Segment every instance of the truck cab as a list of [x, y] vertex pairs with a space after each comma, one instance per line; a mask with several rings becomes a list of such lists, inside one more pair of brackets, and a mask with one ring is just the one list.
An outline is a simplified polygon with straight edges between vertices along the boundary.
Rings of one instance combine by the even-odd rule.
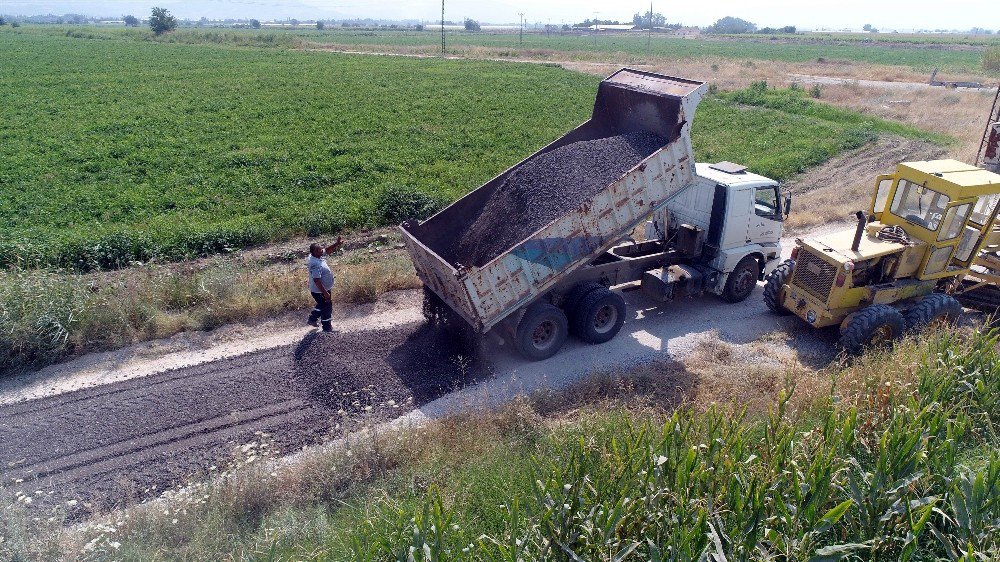
[[753, 282], [763, 278], [766, 271], [776, 264], [781, 254], [780, 240], [783, 224], [791, 209], [791, 195], [783, 192], [776, 181], [748, 171], [746, 167], [728, 162], [696, 164], [696, 180], [673, 199], [657, 218], [660, 229], [664, 223], [667, 231], [674, 231], [684, 225], [692, 225], [705, 231], [703, 264], [717, 273], [707, 283], [707, 290], [718, 293], [723, 291], [730, 276], [748, 255], [757, 261], [757, 273]]

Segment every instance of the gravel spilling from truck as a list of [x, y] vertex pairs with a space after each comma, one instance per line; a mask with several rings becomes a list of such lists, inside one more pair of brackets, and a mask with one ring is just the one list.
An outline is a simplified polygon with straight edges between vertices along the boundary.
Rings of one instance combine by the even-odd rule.
[[451, 255], [446, 258], [454, 264], [482, 266], [555, 219], [574, 209], [606, 187], [655, 151], [667, 144], [667, 138], [648, 132], [632, 132], [626, 134], [568, 144], [530, 159], [513, 171], [491, 196], [476, 219], [464, 233], [457, 235]]

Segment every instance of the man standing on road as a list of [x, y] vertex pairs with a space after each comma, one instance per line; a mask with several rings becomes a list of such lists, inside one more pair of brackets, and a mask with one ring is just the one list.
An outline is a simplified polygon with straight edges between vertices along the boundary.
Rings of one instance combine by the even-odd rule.
[[334, 276], [324, 256], [337, 250], [342, 244], [342, 238], [338, 237], [335, 243], [325, 248], [317, 243], [310, 244], [310, 256], [308, 260], [309, 282], [309, 289], [316, 304], [309, 317], [308, 324], [312, 326], [319, 326], [321, 322], [323, 332], [332, 332], [332, 298], [331, 291], [334, 285]]

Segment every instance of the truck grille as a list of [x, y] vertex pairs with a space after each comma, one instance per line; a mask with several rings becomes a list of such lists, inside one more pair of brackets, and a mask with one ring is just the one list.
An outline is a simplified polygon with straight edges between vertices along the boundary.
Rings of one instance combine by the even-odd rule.
[[826, 302], [837, 272], [836, 266], [830, 264], [818, 256], [803, 248], [799, 253], [794, 269], [793, 284], [807, 291], [814, 296]]

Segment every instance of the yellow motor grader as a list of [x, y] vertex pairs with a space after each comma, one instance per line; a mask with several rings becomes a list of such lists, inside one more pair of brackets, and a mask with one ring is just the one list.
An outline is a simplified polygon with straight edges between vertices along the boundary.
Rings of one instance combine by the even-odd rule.
[[[879, 176], [867, 212], [858, 211], [858, 228], [828, 235], [797, 239], [791, 258], [772, 271], [766, 279], [764, 301], [776, 313], [794, 313], [814, 327], [840, 326], [842, 347], [855, 354], [868, 345], [893, 340], [908, 330], [917, 330], [929, 324], [955, 318], [962, 313], [962, 305], [956, 296], [972, 295], [987, 288], [995, 291], [1000, 280], [1000, 230], [995, 226], [1000, 195], [1000, 174], [954, 160], [899, 163], [894, 174]], [[988, 306], [995, 296], [982, 298]]]

